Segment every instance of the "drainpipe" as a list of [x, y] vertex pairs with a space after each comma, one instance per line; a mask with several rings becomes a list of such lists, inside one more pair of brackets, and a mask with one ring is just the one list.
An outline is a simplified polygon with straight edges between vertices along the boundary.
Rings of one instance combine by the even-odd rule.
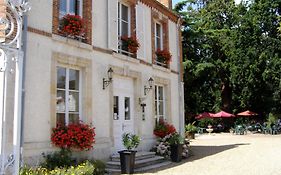
[[[26, 63], [27, 55], [26, 57], [27, 43], [27, 37], [28, 19], [27, 14], [24, 14], [23, 21], [23, 26], [22, 43], [22, 50], [24, 54], [23, 55], [22, 78], [22, 92], [21, 97], [22, 95], [21, 112], [21, 116], [22, 114], [21, 121], [21, 125], [20, 148], [20, 167], [24, 166], [23, 165], [23, 153], [24, 135], [24, 121], [25, 103], [25, 86], [26, 68]], [[25, 0], [26, 4], [28, 1], [29, 0]]]
[[177, 48], [178, 54], [177, 52], [178, 60], [178, 72], [179, 70], [178, 79], [178, 83], [179, 101], [179, 132], [183, 137], [185, 132], [184, 124], [185, 126], [184, 119], [184, 86], [184, 82], [182, 81], [181, 74], [180, 70], [182, 69], [182, 65], [180, 60], [181, 58], [181, 53], [180, 48], [182, 47], [180, 42], [179, 41], [179, 37], [181, 36], [179, 32], [180, 32], [181, 22], [180, 23], [180, 18], [178, 18], [177, 25], [177, 44]]

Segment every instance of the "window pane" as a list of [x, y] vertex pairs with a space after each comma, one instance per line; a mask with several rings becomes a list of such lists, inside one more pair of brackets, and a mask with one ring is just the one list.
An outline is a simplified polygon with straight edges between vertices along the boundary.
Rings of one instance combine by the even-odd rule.
[[66, 0], [61, 0], [59, 1], [60, 5], [60, 10], [59, 8], [60, 13], [66, 14], [66, 10], [67, 6]]
[[65, 68], [57, 67], [57, 88], [64, 89], [65, 89], [66, 72], [66, 69]]
[[79, 122], [79, 115], [77, 114], [69, 114], [69, 123], [72, 124], [78, 124]]
[[130, 98], [129, 97], [125, 97], [125, 120], [130, 120]]
[[79, 92], [69, 92], [68, 108], [70, 112], [79, 112]]
[[121, 28], [122, 26], [121, 32], [122, 30], [122, 36], [128, 36], [129, 34], [128, 30], [129, 32], [128, 27], [128, 23], [123, 21], [122, 20], [121, 26], [122, 24]]
[[122, 4], [121, 8], [123, 9], [121, 9], [122, 15], [122, 20], [123, 20], [127, 22], [128, 22], [128, 7]]
[[113, 103], [113, 107], [114, 115], [113, 113], [114, 117], [113, 115], [114, 119], [114, 120], [118, 120], [119, 112], [119, 104], [118, 100], [119, 100], [118, 96], [114, 96]]
[[161, 49], [161, 39], [157, 37], [156, 40], [156, 49]]
[[57, 92], [56, 107], [56, 111], [59, 112], [65, 112], [65, 91], [58, 90]]
[[74, 14], [75, 14], [76, 0], [69, 0], [69, 13]]
[[65, 125], [65, 113], [57, 113], [56, 118], [56, 124], [59, 125]]
[[158, 98], [159, 100], [163, 100], [164, 99], [163, 96], [163, 87], [159, 86], [158, 89]]
[[161, 25], [160, 24], [156, 24], [156, 36], [160, 38], [161, 36]]
[[159, 101], [158, 104], [159, 102], [159, 115], [164, 115], [164, 105], [163, 101]]
[[79, 90], [79, 71], [77, 70], [70, 69], [69, 72], [69, 89], [72, 90]]

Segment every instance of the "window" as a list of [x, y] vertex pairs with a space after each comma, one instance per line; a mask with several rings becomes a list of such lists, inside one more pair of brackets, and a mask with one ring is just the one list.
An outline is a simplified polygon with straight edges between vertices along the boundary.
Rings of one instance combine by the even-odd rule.
[[128, 6], [121, 3], [118, 3], [118, 35], [119, 37], [124, 36], [129, 36], [130, 34], [130, 17], [129, 13], [130, 11]]
[[80, 119], [81, 113], [81, 74], [79, 70], [61, 67], [57, 67], [57, 84], [56, 113], [56, 122], [57, 124], [61, 124], [78, 123]]
[[125, 97], [124, 105], [125, 107], [125, 120], [130, 120], [131, 119], [130, 114], [130, 98], [129, 97]]
[[158, 23], [155, 23], [155, 48], [156, 50], [160, 49], [161, 50], [163, 49], [162, 38], [162, 25]]
[[121, 39], [122, 36], [130, 36], [130, 10], [129, 6], [126, 5], [121, 3], [118, 3], [118, 29], [119, 45], [119, 50], [120, 52], [125, 54], [129, 54], [128, 52], [128, 48], [124, 45], [122, 40]]
[[59, 1], [60, 5], [59, 12], [60, 18], [66, 15], [67, 14], [77, 15], [82, 16], [82, 0], [61, 0]]
[[158, 120], [161, 119], [165, 119], [165, 103], [164, 92], [164, 88], [163, 86], [155, 85], [155, 114]]

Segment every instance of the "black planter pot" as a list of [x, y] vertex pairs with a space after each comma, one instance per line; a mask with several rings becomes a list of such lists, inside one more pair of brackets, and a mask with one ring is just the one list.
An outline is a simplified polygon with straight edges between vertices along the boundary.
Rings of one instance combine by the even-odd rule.
[[118, 152], [120, 155], [121, 172], [123, 174], [133, 174], [134, 172], [135, 159], [135, 155], [137, 151], [127, 150], [123, 150]]
[[183, 159], [182, 158], [183, 144], [179, 144], [175, 145], [170, 145], [171, 153], [170, 157], [173, 162], [179, 162]]

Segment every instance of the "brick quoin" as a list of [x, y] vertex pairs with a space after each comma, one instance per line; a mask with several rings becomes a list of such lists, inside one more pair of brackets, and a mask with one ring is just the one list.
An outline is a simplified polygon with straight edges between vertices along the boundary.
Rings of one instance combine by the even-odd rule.
[[[85, 43], [90, 44], [91, 46], [92, 42], [92, 0], [83, 0], [83, 12], [82, 16], [84, 21], [85, 31]], [[53, 15], [52, 28], [52, 32], [59, 35], [59, 30], [58, 32], [59, 24], [59, 6], [60, 0], [53, 0]]]
[[172, 0], [157, 0], [171, 10], [172, 8]]

